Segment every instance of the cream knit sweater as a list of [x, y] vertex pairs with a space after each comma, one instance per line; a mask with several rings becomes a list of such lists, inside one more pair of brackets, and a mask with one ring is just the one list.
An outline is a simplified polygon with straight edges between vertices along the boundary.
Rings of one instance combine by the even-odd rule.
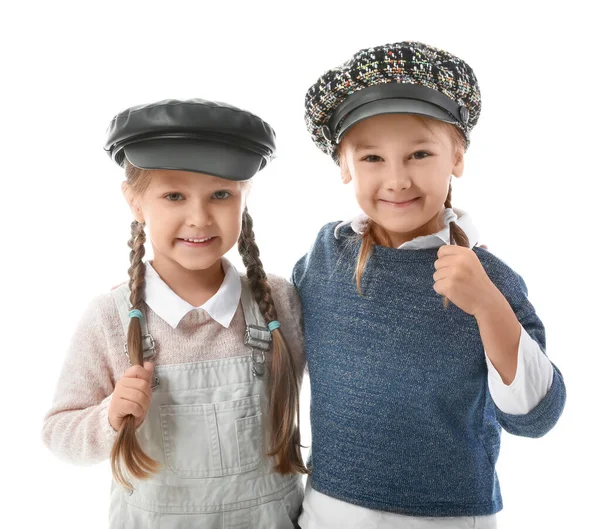
[[[123, 349], [126, 339], [113, 297], [109, 292], [94, 299], [87, 308], [74, 333], [58, 382], [53, 404], [43, 421], [43, 440], [50, 450], [63, 459], [80, 464], [96, 463], [108, 458], [116, 433], [108, 422], [108, 407], [115, 384], [130, 365]], [[229, 328], [222, 327], [202, 309], [190, 311], [174, 329], [147, 306], [145, 308], [149, 331], [155, 340], [157, 354], [152, 361], [157, 365], [188, 363], [246, 355], [250, 354], [250, 349], [244, 345], [245, 321], [240, 303]], [[268, 277], [282, 330], [294, 357], [300, 374], [305, 369], [300, 302], [293, 286], [281, 277], [270, 275]]]

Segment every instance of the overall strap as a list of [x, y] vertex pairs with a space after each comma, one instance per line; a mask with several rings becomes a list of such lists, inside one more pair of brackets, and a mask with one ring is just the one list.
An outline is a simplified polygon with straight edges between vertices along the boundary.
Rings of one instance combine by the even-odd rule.
[[269, 351], [271, 340], [271, 333], [268, 328], [250, 288], [247, 278], [242, 278], [242, 284], [241, 300], [246, 326], [246, 330], [244, 343], [252, 349], [253, 370], [253, 375], [257, 377], [262, 377], [265, 372], [265, 351]]
[[[127, 285], [122, 285], [111, 292], [117, 306], [120, 319], [124, 330], [125, 336], [127, 336], [130, 319], [129, 314], [131, 309], [130, 298], [130, 291]], [[150, 360], [156, 353], [154, 339], [148, 331], [146, 318], [143, 310], [141, 310], [143, 316], [140, 320], [142, 338], [143, 360]], [[127, 345], [125, 342], [124, 351], [128, 356]]]

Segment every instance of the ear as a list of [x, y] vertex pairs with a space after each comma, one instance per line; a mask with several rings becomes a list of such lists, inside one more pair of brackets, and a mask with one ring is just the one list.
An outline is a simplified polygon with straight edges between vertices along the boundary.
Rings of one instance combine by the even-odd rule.
[[461, 150], [459, 150], [456, 155], [455, 164], [452, 170], [452, 175], [457, 178], [459, 178], [462, 176], [464, 169], [464, 152]]
[[340, 153], [339, 156], [339, 163], [341, 174], [341, 179], [343, 184], [348, 184], [352, 179], [352, 177], [346, 160], [345, 155]]
[[249, 179], [251, 180], [247, 180], [240, 182], [240, 186], [242, 197], [242, 204], [243, 210], [247, 205], [248, 200], [253, 184], [253, 179]]
[[126, 200], [135, 219], [140, 223], [144, 223], [144, 219], [143, 214], [139, 206], [138, 201], [129, 184], [124, 181], [121, 185], [121, 189], [124, 197]]

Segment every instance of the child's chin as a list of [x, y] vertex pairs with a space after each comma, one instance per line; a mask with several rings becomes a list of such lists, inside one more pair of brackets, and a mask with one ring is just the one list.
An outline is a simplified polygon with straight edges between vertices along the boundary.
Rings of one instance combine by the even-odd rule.
[[200, 271], [209, 269], [218, 260], [220, 260], [220, 257], [216, 259], [215, 258], [203, 259], [181, 259], [177, 260], [177, 261], [181, 267], [189, 271]]

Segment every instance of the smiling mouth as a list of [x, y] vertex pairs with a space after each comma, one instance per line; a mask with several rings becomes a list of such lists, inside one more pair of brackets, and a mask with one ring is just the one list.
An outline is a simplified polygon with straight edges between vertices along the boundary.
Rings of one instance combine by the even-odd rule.
[[198, 239], [194, 239], [180, 238], [179, 240], [192, 243], [199, 243], [206, 242], [214, 238], [215, 237], [205, 237], [207, 238]]
[[207, 246], [211, 244], [218, 237], [212, 236], [213, 237], [197, 238], [178, 238], [177, 241], [185, 246], [195, 248], [199, 248]]
[[410, 200], [399, 202], [391, 201], [383, 199], [379, 199], [383, 202], [393, 206], [402, 207], [410, 205], [416, 202], [419, 198], [420, 197], [417, 197]]

